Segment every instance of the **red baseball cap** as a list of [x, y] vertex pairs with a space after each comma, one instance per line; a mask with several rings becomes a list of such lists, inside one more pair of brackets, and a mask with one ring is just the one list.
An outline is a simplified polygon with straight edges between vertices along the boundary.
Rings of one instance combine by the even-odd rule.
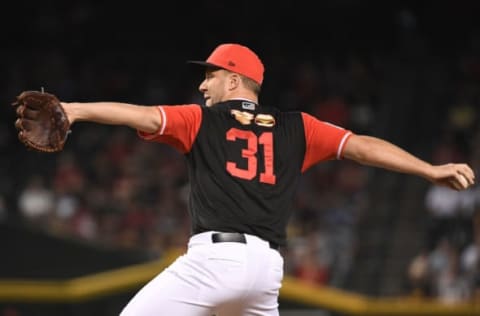
[[222, 68], [240, 74], [253, 80], [261, 85], [263, 81], [264, 66], [259, 58], [252, 50], [245, 46], [238, 44], [229, 43], [218, 45], [210, 55], [206, 61], [189, 61], [187, 62], [206, 66], [210, 66]]

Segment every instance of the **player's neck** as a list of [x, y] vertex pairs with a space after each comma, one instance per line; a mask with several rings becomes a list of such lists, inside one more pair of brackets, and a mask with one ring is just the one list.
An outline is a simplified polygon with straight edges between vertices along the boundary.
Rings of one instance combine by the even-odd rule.
[[258, 96], [254, 93], [251, 91], [244, 89], [239, 89], [241, 90], [236, 90], [231, 93], [228, 94], [225, 99], [228, 100], [232, 100], [236, 99], [247, 100], [255, 103], [258, 104]]

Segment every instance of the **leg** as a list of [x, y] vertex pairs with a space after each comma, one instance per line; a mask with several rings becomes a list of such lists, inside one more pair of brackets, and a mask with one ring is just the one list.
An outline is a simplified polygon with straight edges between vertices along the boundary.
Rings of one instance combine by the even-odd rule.
[[[261, 251], [257, 253], [257, 248], [250, 252], [249, 269], [250, 273], [255, 276], [254, 282], [251, 286], [249, 295], [245, 299], [245, 305], [243, 313], [238, 314], [244, 316], [279, 316], [278, 305], [278, 298], [283, 276], [283, 259], [279, 253], [275, 250]], [[219, 314], [219, 316], [224, 315], [231, 315], [227, 313], [225, 314]]]
[[208, 316], [212, 315], [211, 309], [208, 305], [196, 300], [198, 293], [198, 289], [195, 284], [181, 277], [184, 266], [187, 259], [183, 256], [178, 259], [169, 267], [144, 286], [131, 300], [125, 307], [120, 315], [123, 316], [144, 316], [167, 315], [179, 315]]

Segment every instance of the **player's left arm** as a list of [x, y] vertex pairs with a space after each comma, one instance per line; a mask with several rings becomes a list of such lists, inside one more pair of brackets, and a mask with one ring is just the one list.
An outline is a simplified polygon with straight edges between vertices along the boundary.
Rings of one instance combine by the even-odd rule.
[[464, 163], [449, 163], [441, 165], [433, 165], [417, 157], [403, 149], [385, 140], [374, 137], [362, 135], [351, 135], [343, 148], [342, 157], [353, 160], [365, 165], [378, 167], [397, 172], [416, 175], [426, 179], [436, 184], [447, 186], [453, 189], [458, 190], [465, 189], [474, 184], [475, 178], [474, 172], [468, 164]]
[[85, 102], [81, 103], [77, 102], [61, 102], [62, 106], [71, 124], [78, 121], [85, 121], [111, 125], [125, 125], [137, 130], [140, 130], [147, 133], [152, 133], [158, 130], [163, 123], [162, 118], [156, 106], [147, 106], [117, 102]]

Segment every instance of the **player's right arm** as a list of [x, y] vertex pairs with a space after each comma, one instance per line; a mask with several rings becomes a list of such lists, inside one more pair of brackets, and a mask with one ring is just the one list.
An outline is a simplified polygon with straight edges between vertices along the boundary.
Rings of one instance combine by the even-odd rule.
[[84, 103], [72, 102], [71, 103], [61, 102], [64, 108], [71, 124], [78, 121], [86, 121], [104, 124], [115, 125], [125, 125], [137, 130], [147, 133], [156, 133], [162, 124], [162, 117], [157, 106], [146, 106], [115, 102], [88, 102]]
[[449, 163], [441, 165], [433, 165], [417, 157], [403, 149], [383, 139], [364, 135], [356, 135], [339, 127], [320, 121], [304, 113], [303, 118], [305, 130], [305, 137], [307, 146], [303, 170], [319, 161], [330, 159], [336, 156], [337, 159], [346, 158], [357, 162], [361, 164], [385, 169], [402, 173], [420, 176], [436, 184], [446, 186], [458, 190], [465, 189], [475, 184], [475, 175], [471, 167], [464, 163]]
[[441, 165], [433, 165], [419, 158], [399, 147], [385, 140], [374, 137], [363, 135], [352, 135], [344, 147], [343, 156], [348, 159], [356, 161], [362, 164], [382, 168], [393, 171], [420, 176], [436, 184], [446, 186], [457, 190], [466, 189], [475, 183], [475, 175], [471, 167], [464, 163], [449, 163]]

